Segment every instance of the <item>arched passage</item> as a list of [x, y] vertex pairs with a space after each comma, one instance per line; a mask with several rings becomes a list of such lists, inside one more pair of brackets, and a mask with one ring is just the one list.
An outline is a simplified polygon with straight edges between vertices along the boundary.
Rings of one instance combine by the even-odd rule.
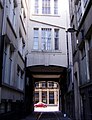
[[48, 111], [46, 112], [51, 111], [49, 112], [55, 111], [59, 111], [59, 87], [60, 89], [58, 82], [50, 81], [37, 81], [39, 82], [35, 82], [35, 86], [34, 97], [34, 111], [38, 111], [43, 112], [43, 111], [45, 112]]
[[25, 89], [25, 102], [26, 112], [29, 113], [34, 111], [34, 106], [35, 100], [34, 102], [35, 98], [34, 100], [35, 87], [35, 83], [40, 82], [38, 81], [42, 82], [45, 81], [47, 83], [51, 82], [50, 81], [58, 83], [59, 87], [59, 104], [58, 106], [60, 111], [61, 109], [64, 113], [64, 109], [65, 103], [64, 105], [65, 100], [64, 102], [64, 97], [66, 90], [66, 86], [67, 74], [66, 69], [65, 67], [53, 66], [29, 66], [31, 67], [27, 67], [26, 70], [26, 81], [25, 86], [26, 84]]

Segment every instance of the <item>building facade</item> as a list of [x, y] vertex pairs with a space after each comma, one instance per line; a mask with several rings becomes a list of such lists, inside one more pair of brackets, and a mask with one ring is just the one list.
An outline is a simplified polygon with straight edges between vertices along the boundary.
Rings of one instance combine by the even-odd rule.
[[35, 104], [39, 102], [42, 102], [48, 105], [48, 106], [52, 105], [50, 106], [57, 106], [59, 108], [58, 104], [59, 106], [59, 84], [55, 82], [51, 81], [45, 82], [47, 81], [42, 81], [40, 82], [36, 82], [35, 85], [35, 89], [34, 102]]
[[[59, 83], [61, 87], [60, 90], [61, 91], [63, 92], [62, 95], [62, 100], [61, 100], [59, 100], [64, 102], [64, 92], [66, 90], [62, 91], [61, 89], [63, 89], [61, 84], [68, 78], [66, 78], [67, 60], [67, 47], [66, 30], [69, 25], [69, 19], [68, 2], [67, 0], [63, 1], [59, 0], [32, 0], [34, 1], [30, 1], [30, 17], [28, 25], [28, 32], [27, 51], [27, 62], [26, 66], [27, 72], [27, 78], [26, 82], [27, 86], [31, 86], [33, 83], [31, 82], [46, 81], [54, 81]], [[29, 88], [29, 91], [33, 91], [31, 94], [31, 95], [35, 93], [34, 92], [33, 86], [31, 88], [29, 87], [26, 88], [26, 96], [31, 93], [29, 93], [27, 91]], [[30, 97], [30, 98], [25, 97], [28, 105], [28, 100], [33, 102], [31, 103], [34, 104], [34, 100]], [[63, 104], [63, 108], [64, 108], [64, 104], [59, 101], [59, 110], [61, 110]], [[60, 99], [61, 99], [61, 92], [59, 92], [60, 94]], [[70, 64], [72, 62], [71, 58], [70, 60]], [[64, 84], [66, 87], [66, 82]], [[27, 109], [33, 109], [31, 108], [33, 107], [29, 108]], [[65, 6], [63, 5], [66, 4]]]
[[[35, 0], [30, 2], [30, 15], [29, 28], [28, 49], [28, 53], [27, 57], [28, 61], [28, 66], [35, 65], [46, 65], [44, 66], [53, 65], [62, 66], [66, 67], [67, 65], [67, 57], [66, 40], [66, 29], [67, 25], [66, 23], [67, 19], [66, 14], [68, 14], [68, 13], [65, 7], [65, 10], [63, 6], [64, 3], [59, 0], [41, 1], [43, 0]], [[30, 59], [31, 58], [33, 59]]]
[[[92, 56], [92, 22], [91, 18], [92, 14], [92, 1], [90, 0], [70, 0], [70, 19], [71, 27], [77, 30], [78, 31], [74, 32], [72, 31], [71, 35], [72, 41], [73, 59], [74, 81], [74, 102], [75, 106], [74, 107], [70, 106], [74, 109], [75, 114], [76, 115], [71, 117], [76, 118], [76, 120], [91, 120], [92, 118], [92, 60], [91, 62]], [[70, 112], [71, 112], [71, 110], [67, 111]]]
[[[35, 86], [34, 87], [35, 82], [39, 82], [45, 81], [49, 84], [50, 80], [59, 84], [59, 92], [57, 87], [57, 90], [59, 98], [59, 110], [62, 110], [62, 112], [65, 112], [65, 97], [67, 77], [67, 67], [68, 65], [72, 65], [71, 50], [71, 45], [66, 43], [71, 39], [66, 35], [66, 30], [69, 26], [69, 18], [68, 1], [66, 0], [63, 1], [59, 0], [4, 0], [0, 0], [0, 16], [1, 14], [0, 21], [0, 74], [1, 72], [0, 81], [0, 117], [7, 114], [13, 113], [17, 111], [18, 115], [20, 113], [22, 113], [18, 111], [24, 110], [28, 113], [33, 112], [34, 100]], [[49, 99], [46, 104], [50, 104], [50, 102], [54, 104], [58, 104], [57, 101], [53, 101], [48, 95]], [[49, 91], [56, 92], [51, 89], [49, 90], [48, 88], [48, 94], [52, 96], [53, 96], [54, 93], [49, 94], [51, 93]], [[23, 101], [25, 104], [25, 110], [23, 107]], [[69, 63], [67, 63], [68, 58], [69, 59]], [[46, 92], [45, 88], [43, 92]], [[66, 49], [69, 48], [69, 50]]]
[[27, 21], [28, 13], [27, 15], [28, 8], [28, 4], [26, 0], [0, 0], [0, 39], [0, 72], [2, 76], [0, 76], [0, 116], [4, 116], [4, 115], [9, 113], [10, 114], [19, 110], [19, 111], [22, 109], [24, 97], [24, 88], [25, 66], [25, 49], [27, 37]]

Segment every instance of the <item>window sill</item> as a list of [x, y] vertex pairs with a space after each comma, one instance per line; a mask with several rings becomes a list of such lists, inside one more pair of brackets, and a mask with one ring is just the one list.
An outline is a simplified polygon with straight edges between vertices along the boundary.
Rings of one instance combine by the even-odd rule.
[[31, 50], [31, 52], [35, 52], [42, 53], [62, 53], [61, 50]]
[[49, 17], [47, 16], [52, 17], [60, 17], [60, 15], [56, 14], [31, 14], [34, 16], [44, 16], [47, 17], [45, 16]]

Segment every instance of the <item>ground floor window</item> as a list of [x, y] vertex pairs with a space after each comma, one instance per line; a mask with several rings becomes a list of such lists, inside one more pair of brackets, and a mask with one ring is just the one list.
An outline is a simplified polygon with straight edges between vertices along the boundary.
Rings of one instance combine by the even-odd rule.
[[44, 91], [42, 93], [42, 101], [43, 103], [47, 103], [47, 93], [48, 92]]
[[38, 103], [39, 101], [39, 92], [35, 92], [35, 103]]
[[39, 81], [41, 82], [36, 82], [35, 85], [34, 102], [35, 104], [39, 102], [42, 102], [48, 105], [52, 105], [50, 104], [54, 105], [58, 105], [59, 101], [59, 88], [58, 83], [51, 81], [46, 82], [44, 81]]
[[54, 93], [55, 92], [51, 91], [49, 93], [49, 104], [54, 104]]

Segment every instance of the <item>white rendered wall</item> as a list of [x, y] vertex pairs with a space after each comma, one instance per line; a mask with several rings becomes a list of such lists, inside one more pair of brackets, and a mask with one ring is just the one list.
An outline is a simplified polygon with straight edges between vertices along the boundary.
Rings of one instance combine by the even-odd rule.
[[[40, 65], [55, 65], [60, 66], [67, 67], [67, 52], [66, 35], [66, 29], [68, 28], [69, 24], [69, 23], [68, 2], [67, 0], [58, 0], [58, 13], [60, 14], [56, 15], [52, 14], [48, 15], [43, 15], [42, 16], [41, 11], [39, 15], [35, 15], [34, 12], [34, 0], [31, 0], [30, 3], [30, 15], [28, 27], [28, 42], [27, 47], [28, 52], [27, 59], [28, 57], [27, 62], [27, 66]], [[39, 49], [38, 51], [34, 51], [33, 48], [33, 28], [39, 28], [39, 37], [41, 40], [41, 28], [51, 28], [52, 30], [52, 50], [48, 52], [49, 51], [41, 51], [41, 41], [40, 39], [39, 45]], [[59, 29], [59, 50], [57, 51], [54, 50], [54, 29]], [[52, 2], [52, 6], [54, 5]], [[50, 10], [53, 11], [53, 10], [54, 9]], [[53, 0], [52, 1], [53, 3]]]

